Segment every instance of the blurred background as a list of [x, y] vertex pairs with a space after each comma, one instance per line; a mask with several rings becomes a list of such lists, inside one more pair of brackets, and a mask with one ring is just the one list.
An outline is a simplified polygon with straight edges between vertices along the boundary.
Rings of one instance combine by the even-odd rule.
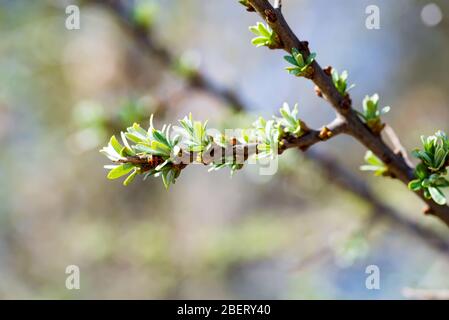
[[[404, 298], [404, 288], [449, 289], [449, 255], [425, 236], [390, 219], [379, 209], [329, 180], [320, 164], [292, 149], [281, 157], [277, 175], [262, 178], [254, 165], [246, 167], [231, 178], [226, 170], [209, 174], [204, 166], [190, 166], [168, 192], [158, 179], [137, 180], [127, 188], [118, 181], [108, 181], [103, 166], [109, 161], [97, 151], [115, 134], [135, 122], [147, 127], [149, 115], [156, 112], [156, 125], [173, 122], [191, 112], [199, 119], [208, 119], [211, 127], [246, 127], [258, 116], [275, 114], [284, 101], [300, 104], [300, 115], [312, 128], [327, 124], [335, 115], [325, 101], [316, 97], [311, 82], [293, 78], [285, 72], [282, 52], [252, 47], [248, 26], [260, 21], [256, 14], [246, 12], [237, 0], [177, 0], [121, 1], [117, 7], [106, 1], [50, 1], [0, 0], [0, 247], [0, 299], [106, 299], [110, 298], [139, 299], [375, 299]], [[392, 111], [384, 118], [395, 129], [408, 151], [420, 145], [419, 135], [433, 133], [438, 129], [449, 131], [449, 2], [440, 0], [429, 6], [430, 1], [284, 0], [284, 13], [295, 32], [311, 46], [321, 64], [349, 71], [350, 81], [358, 85], [350, 92], [358, 109], [365, 95], [379, 92], [382, 106], [391, 105]], [[337, 159], [352, 175], [369, 183], [376, 196], [414, 224], [448, 242], [448, 231], [442, 223], [421, 213], [422, 203], [399, 182], [375, 177], [358, 171], [366, 151], [352, 138], [341, 137], [313, 148]], [[65, 7], [72, 3], [80, 6], [81, 29], [67, 31]], [[81, 290], [66, 290], [66, 266], [78, 265], [81, 272]], [[367, 5], [379, 6], [381, 30], [368, 30], [365, 26]], [[366, 266], [377, 265], [380, 269], [380, 290], [366, 290]], [[246, 111], [242, 113], [233, 111], [221, 88], [229, 88], [241, 99]], [[193, 81], [199, 71], [212, 87]]]

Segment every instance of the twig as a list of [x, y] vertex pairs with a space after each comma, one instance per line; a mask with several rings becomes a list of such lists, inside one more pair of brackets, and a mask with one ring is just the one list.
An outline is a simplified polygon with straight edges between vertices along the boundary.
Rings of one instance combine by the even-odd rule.
[[408, 166], [413, 167], [413, 163], [411, 161], [408, 156], [407, 150], [405, 149], [400, 141], [400, 140], [393, 128], [387, 124], [386, 124], [384, 128], [384, 132], [388, 137], [390, 141], [393, 145], [395, 149], [396, 150], [394, 150], [396, 154], [400, 154], [404, 159], [406, 162]]
[[327, 179], [344, 190], [348, 191], [362, 199], [372, 206], [376, 217], [386, 218], [410, 233], [418, 236], [440, 252], [447, 255], [449, 252], [449, 242], [425, 227], [421, 226], [411, 219], [407, 218], [407, 216], [399, 212], [379, 199], [366, 182], [360, 179], [346, 168], [342, 166], [331, 157], [311, 149], [304, 154], [314, 162], [319, 163], [319, 167], [325, 175]]
[[[323, 140], [322, 134], [323, 130], [309, 130], [299, 137], [288, 136], [283, 140], [281, 141], [278, 153], [280, 154], [288, 149], [294, 148], [298, 148], [302, 150], [306, 150], [315, 144], [336, 136], [344, 132], [346, 128], [346, 123], [341, 121], [336, 120], [325, 127], [327, 132], [331, 133]], [[258, 143], [253, 143], [249, 144], [242, 144], [230, 145], [226, 148], [216, 145], [212, 146], [209, 150], [204, 153], [209, 154], [219, 149], [221, 151], [220, 155], [226, 157], [234, 155], [237, 157], [238, 163], [242, 163], [248, 159], [248, 157], [257, 153], [258, 147]], [[197, 155], [195, 153], [183, 152], [182, 157], [178, 160], [183, 164], [189, 164], [193, 162], [209, 165], [212, 161], [217, 160], [211, 155], [201, 159], [201, 161], [193, 160], [191, 159], [197, 159]], [[131, 157], [126, 157], [116, 162], [123, 163], [129, 163], [141, 166], [148, 170], [153, 168], [148, 166], [148, 157], [129, 156]], [[155, 162], [152, 166], [157, 166], [160, 162]]]

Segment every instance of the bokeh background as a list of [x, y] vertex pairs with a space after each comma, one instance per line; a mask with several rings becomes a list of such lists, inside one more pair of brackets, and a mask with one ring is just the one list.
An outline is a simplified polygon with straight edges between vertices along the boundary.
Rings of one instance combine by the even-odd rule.
[[[448, 289], [449, 256], [416, 234], [385, 218], [379, 219], [368, 203], [330, 183], [318, 165], [292, 149], [281, 158], [277, 175], [262, 178], [255, 167], [247, 167], [230, 179], [228, 171], [209, 173], [202, 166], [190, 166], [168, 192], [158, 179], [136, 180], [130, 187], [123, 187], [120, 181], [108, 181], [102, 166], [108, 162], [98, 151], [110, 136], [136, 121], [146, 126], [149, 115], [157, 110], [157, 124], [172, 122], [190, 112], [217, 127], [246, 126], [259, 115], [273, 115], [284, 101], [300, 104], [300, 115], [310, 126], [318, 127], [333, 119], [333, 110], [314, 94], [312, 83], [287, 75], [281, 53], [253, 47], [248, 27], [260, 20], [233, 0], [158, 0], [143, 11], [143, 20], [151, 23], [152, 37], [182, 62], [196, 67], [215, 83], [232, 89], [244, 100], [248, 113], [236, 115], [222, 99], [188, 86], [179, 66], [168, 66], [140, 45], [117, 16], [104, 5], [65, 1], [0, 0], [0, 256], [0, 298], [61, 299], [95, 298], [156, 299], [172, 298], [247, 299], [375, 299], [404, 298], [403, 288]], [[379, 92], [382, 104], [393, 107], [385, 119], [394, 127], [408, 150], [418, 147], [420, 134], [431, 134], [438, 129], [449, 130], [449, 2], [438, 1], [423, 14], [428, 1], [284, 0], [285, 16], [300, 37], [309, 41], [321, 64], [347, 70], [356, 86], [351, 95], [359, 108], [364, 95]], [[351, 138], [339, 137], [314, 149], [333, 156], [354, 174], [369, 183], [379, 197], [415, 223], [448, 240], [448, 231], [439, 221], [422, 216], [422, 203], [400, 183], [358, 172], [365, 150]], [[65, 7], [77, 3], [81, 9], [81, 30], [65, 29]], [[81, 269], [81, 290], [67, 290], [65, 268], [73, 263]], [[381, 8], [381, 30], [367, 30], [365, 8], [374, 4]], [[365, 268], [373, 264], [380, 267], [381, 290], [367, 290]], [[132, 6], [134, 1], [124, 1], [125, 6]]]

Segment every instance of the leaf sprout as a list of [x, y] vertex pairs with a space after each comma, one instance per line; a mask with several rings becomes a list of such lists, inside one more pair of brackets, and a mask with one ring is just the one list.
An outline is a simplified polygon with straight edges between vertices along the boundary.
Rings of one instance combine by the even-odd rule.
[[387, 166], [371, 151], [367, 151], [364, 158], [366, 164], [361, 166], [359, 170], [366, 171], [373, 171], [376, 176], [380, 176], [385, 175], [385, 174], [388, 170]]
[[310, 77], [313, 71], [311, 65], [315, 59], [316, 55], [315, 53], [311, 53], [306, 60], [297, 48], [293, 48], [291, 54], [283, 57], [288, 62], [294, 66], [286, 67], [286, 70], [291, 74], [300, 77]]
[[415, 170], [415, 179], [410, 182], [408, 186], [410, 190], [417, 191], [423, 190], [426, 199], [431, 199], [440, 205], [445, 205], [447, 201], [446, 197], [441, 189], [444, 188], [449, 187], [449, 182], [445, 176], [447, 176], [447, 168], [449, 164], [449, 140], [446, 134], [442, 131], [438, 131], [434, 135], [427, 137], [422, 136], [421, 139], [423, 147], [423, 151], [418, 149], [413, 151], [413, 155], [422, 161], [417, 166]]
[[338, 91], [342, 96], [346, 96], [349, 90], [350, 90], [356, 86], [353, 84], [348, 87], [347, 82], [348, 77], [348, 73], [346, 70], [341, 73], [341, 76], [336, 69], [332, 69], [332, 74], [331, 72], [333, 82], [335, 86]]
[[251, 40], [252, 44], [256, 46], [257, 47], [266, 46], [270, 48], [274, 48], [278, 46], [278, 39], [276, 34], [269, 26], [262, 23], [258, 22], [256, 26], [252, 26], [248, 29], [257, 36]]
[[374, 133], [379, 134], [383, 129], [385, 125], [381, 120], [381, 116], [389, 112], [391, 107], [387, 106], [379, 110], [379, 94], [375, 94], [372, 96], [366, 96], [363, 102], [363, 112], [358, 112], [359, 116], [363, 119], [366, 124]]

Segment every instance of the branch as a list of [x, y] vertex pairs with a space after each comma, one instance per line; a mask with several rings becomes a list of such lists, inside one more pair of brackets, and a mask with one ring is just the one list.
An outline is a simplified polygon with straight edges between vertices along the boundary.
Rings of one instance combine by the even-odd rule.
[[[348, 95], [344, 96], [337, 90], [331, 78], [320, 66], [315, 60], [311, 65], [313, 71], [310, 78], [320, 90], [323, 95], [336, 111], [347, 123], [347, 134], [351, 135], [367, 148], [373, 152], [388, 168], [389, 174], [407, 184], [415, 178], [413, 168], [409, 166], [401, 155], [397, 154], [387, 146], [380, 136], [372, 132], [361, 120], [355, 111], [352, 107], [352, 103]], [[310, 55], [310, 51], [307, 42], [300, 41], [293, 32], [280, 11], [273, 8], [268, 0], [247, 0], [250, 4], [267, 22], [280, 39], [284, 50], [290, 53], [293, 48], [297, 49], [303, 56], [306, 60]], [[415, 193], [427, 204], [428, 208], [425, 212], [439, 218], [449, 227], [449, 207], [439, 205], [430, 199], [426, 199], [423, 192]]]
[[[282, 111], [289, 113], [270, 121], [259, 120], [254, 127], [246, 130], [243, 136], [226, 136], [222, 134], [208, 135], [206, 125], [189, 117], [179, 121], [182, 126], [175, 129], [178, 135], [172, 136], [171, 126], [166, 126], [160, 131], [154, 128], [150, 119], [150, 129], [144, 130], [136, 124], [128, 128], [126, 133], [122, 133], [123, 147], [113, 136], [107, 148], [101, 149], [106, 156], [121, 167], [107, 167], [113, 171], [107, 176], [111, 179], [115, 179], [127, 174], [134, 168], [133, 177], [137, 174], [149, 173], [154, 176], [166, 169], [173, 171], [177, 174], [170, 183], [163, 182], [168, 187], [186, 166], [193, 163], [197, 163], [216, 167], [229, 166], [233, 171], [240, 169], [248, 158], [254, 155], [275, 157], [288, 149], [295, 148], [306, 150], [313, 145], [336, 136], [345, 131], [347, 124], [338, 118], [320, 131], [310, 129], [297, 118], [294, 125], [288, 123], [297, 112], [296, 106], [292, 111], [284, 105]], [[133, 166], [131, 167], [123, 168], [122, 164]], [[119, 170], [120, 175], [116, 174], [113, 170]], [[277, 138], [281, 131], [283, 137]], [[125, 185], [130, 182], [125, 179]]]
[[375, 217], [386, 218], [401, 228], [412, 234], [419, 237], [444, 255], [449, 253], [449, 242], [426, 228], [418, 224], [379, 199], [373, 191], [365, 182], [361, 180], [355, 175], [335, 161], [332, 157], [315, 151], [316, 150], [308, 150], [305, 154], [309, 159], [319, 164], [319, 168], [323, 172], [327, 179], [344, 190], [346, 190], [370, 204], [375, 212]]
[[[427, 243], [443, 253], [447, 253], [449, 247], [449, 243], [438, 236], [429, 230], [420, 226], [413, 221], [405, 217], [391, 207], [386, 205], [378, 198], [367, 184], [349, 171], [341, 166], [335, 159], [327, 155], [319, 154], [311, 150], [303, 154], [304, 156], [318, 165], [330, 182], [335, 184], [363, 200], [371, 204], [377, 215], [383, 216], [392, 222], [402, 227], [410, 233], [420, 238]], [[175, 60], [167, 48], [156, 42], [152, 34], [148, 31], [141, 30], [136, 24], [132, 22], [124, 7], [116, 0], [105, 1], [93, 0], [85, 2], [93, 2], [107, 7], [116, 15], [120, 17], [120, 21], [133, 37], [147, 52], [159, 58], [160, 62], [170, 68], [171, 62]], [[203, 90], [221, 99], [230, 105], [230, 107], [237, 111], [247, 109], [237, 94], [230, 89], [219, 86], [210, 82], [210, 80], [201, 73], [197, 71], [197, 76], [193, 78], [188, 78], [187, 82], [191, 87], [195, 87]], [[316, 139], [317, 133], [316, 131], [308, 137], [309, 143]], [[116, 123], [111, 124], [112, 131], [121, 130], [120, 126]], [[334, 134], [340, 130], [333, 128]], [[304, 143], [306, 138], [302, 137]], [[319, 133], [323, 133], [322, 129]]]
[[409, 167], [413, 167], [413, 163], [411, 161], [408, 156], [407, 150], [405, 149], [396, 133], [392, 127], [388, 125], [385, 125], [384, 130], [390, 141], [393, 145], [395, 149], [394, 151], [396, 154], [400, 154], [402, 156]]
[[332, 122], [318, 131], [309, 129], [307, 133], [297, 139], [290, 140], [284, 139], [281, 143], [280, 154], [286, 149], [294, 148], [298, 148], [302, 151], [305, 151], [315, 144], [322, 141], [326, 141], [340, 134], [345, 132], [347, 128], [345, 122], [338, 118]]

